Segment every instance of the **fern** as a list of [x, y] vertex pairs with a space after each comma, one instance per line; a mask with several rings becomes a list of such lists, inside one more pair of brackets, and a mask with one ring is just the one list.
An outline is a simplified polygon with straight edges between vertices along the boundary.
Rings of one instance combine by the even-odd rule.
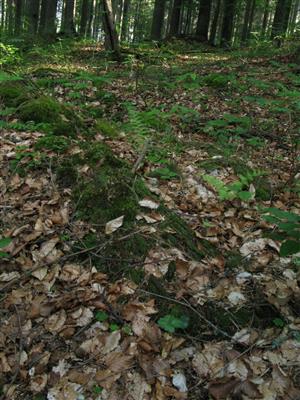
[[149, 129], [143, 118], [142, 113], [138, 112], [132, 105], [128, 105], [128, 112], [129, 122], [128, 124], [131, 131], [141, 136], [147, 136], [149, 133]]

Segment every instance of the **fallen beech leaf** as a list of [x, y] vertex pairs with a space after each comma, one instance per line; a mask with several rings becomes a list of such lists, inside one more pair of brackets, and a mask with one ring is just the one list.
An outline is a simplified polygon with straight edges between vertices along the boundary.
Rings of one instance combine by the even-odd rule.
[[97, 371], [95, 377], [95, 381], [102, 387], [108, 390], [112, 389], [111, 388], [114, 384], [121, 376], [121, 374], [119, 373], [114, 373], [108, 369], [107, 370]]
[[32, 276], [34, 276], [36, 278], [41, 281], [45, 278], [48, 272], [48, 268], [47, 267], [43, 267], [39, 269], [32, 272]]
[[182, 373], [178, 373], [174, 375], [172, 379], [172, 384], [181, 392], [187, 392], [188, 390], [186, 383], [186, 378], [184, 374]]
[[43, 391], [46, 386], [47, 382], [47, 374], [41, 374], [43, 375], [38, 375], [32, 378], [30, 382], [30, 387], [31, 391], [35, 393], [39, 393]]
[[216, 400], [218, 400], [227, 399], [229, 395], [233, 392], [235, 388], [239, 383], [240, 381], [237, 379], [230, 379], [229, 381], [227, 380], [222, 380], [214, 382], [209, 384], [209, 389], [208, 389], [211, 396]]
[[234, 305], [237, 305], [242, 303], [246, 300], [245, 296], [241, 293], [236, 291], [232, 291], [228, 296], [229, 301]]
[[150, 199], [144, 199], [138, 202], [139, 205], [144, 208], [148, 208], [152, 210], [155, 210], [159, 208], [159, 204]]
[[62, 310], [55, 314], [54, 314], [47, 320], [45, 324], [45, 328], [52, 333], [57, 333], [62, 330], [66, 321], [66, 317], [67, 318], [65, 310]]
[[124, 215], [108, 222], [105, 227], [105, 233], [106, 235], [110, 235], [117, 230], [123, 225], [124, 217]]

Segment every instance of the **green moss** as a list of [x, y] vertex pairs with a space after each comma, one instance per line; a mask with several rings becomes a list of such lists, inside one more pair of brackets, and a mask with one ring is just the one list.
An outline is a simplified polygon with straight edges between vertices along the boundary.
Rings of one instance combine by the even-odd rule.
[[63, 121], [61, 120], [55, 124], [52, 131], [54, 135], [58, 136], [62, 136], [75, 137], [76, 135], [76, 128], [72, 122], [68, 121]]
[[173, 212], [164, 207], [161, 207], [162, 211], [166, 219], [160, 226], [161, 234], [164, 240], [166, 245], [173, 247], [177, 247], [186, 253], [192, 258], [199, 260], [203, 258], [204, 254], [209, 254], [214, 255], [217, 253], [217, 249], [213, 245], [208, 242], [204, 240], [202, 241], [196, 240], [195, 236], [193, 232], [184, 220]]
[[37, 123], [41, 123], [43, 122], [50, 123], [54, 123], [62, 120], [62, 115], [64, 114], [64, 110], [62, 105], [53, 99], [49, 97], [44, 96], [36, 99], [29, 100], [21, 105], [19, 109], [19, 116], [21, 120], [25, 121], [33, 121]]
[[76, 131], [76, 127], [82, 127], [82, 121], [79, 115], [75, 113], [73, 109], [62, 104], [50, 97], [42, 96], [37, 98], [29, 100], [21, 104], [18, 110], [18, 114], [21, 120], [25, 122], [32, 121], [36, 123], [47, 123], [52, 125], [52, 129], [55, 134], [63, 134], [70, 136]]
[[65, 160], [64, 160], [57, 166], [55, 170], [58, 184], [59, 184], [64, 187], [74, 187], [76, 184], [78, 180], [78, 172], [74, 163], [72, 159], [67, 159]]
[[208, 75], [203, 79], [203, 80], [206, 85], [211, 87], [218, 88], [225, 88], [229, 85], [227, 84], [235, 78], [231, 75], [216, 73], [212, 73]]
[[49, 134], [43, 137], [39, 138], [35, 145], [35, 149], [39, 150], [42, 149], [50, 150], [57, 153], [62, 153], [66, 152], [70, 144], [70, 142], [67, 138], [61, 137], [57, 137]]
[[28, 100], [28, 96], [26, 92], [26, 88], [19, 83], [14, 81], [7, 81], [9, 82], [4, 82], [0, 83], [0, 99], [3, 104], [7, 107], [16, 107], [18, 106], [27, 100]]
[[113, 123], [105, 120], [103, 119], [97, 119], [95, 124], [95, 128], [97, 132], [99, 132], [105, 136], [109, 137], [110, 138], [115, 138], [119, 136], [119, 133]]

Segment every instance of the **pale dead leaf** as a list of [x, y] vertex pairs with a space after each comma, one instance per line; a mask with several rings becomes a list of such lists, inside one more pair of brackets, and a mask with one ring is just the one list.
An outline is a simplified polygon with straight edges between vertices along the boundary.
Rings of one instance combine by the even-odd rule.
[[144, 199], [138, 202], [139, 205], [144, 208], [148, 208], [152, 210], [155, 210], [159, 208], [159, 204], [150, 199]]
[[105, 233], [106, 235], [110, 235], [117, 230], [123, 225], [124, 217], [124, 215], [108, 222], [105, 227]]

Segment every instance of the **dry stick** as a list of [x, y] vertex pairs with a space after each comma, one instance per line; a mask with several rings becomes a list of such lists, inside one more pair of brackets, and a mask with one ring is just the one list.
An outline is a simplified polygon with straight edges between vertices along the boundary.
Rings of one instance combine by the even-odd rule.
[[226, 332], [221, 329], [213, 323], [206, 318], [197, 310], [186, 300], [184, 302], [162, 295], [147, 291], [142, 289], [138, 289], [138, 291], [150, 295], [178, 304], [188, 308], [199, 316], [199, 318], [207, 323], [210, 327], [219, 332], [224, 336], [230, 339], [231, 340], [233, 340], [231, 336]]

